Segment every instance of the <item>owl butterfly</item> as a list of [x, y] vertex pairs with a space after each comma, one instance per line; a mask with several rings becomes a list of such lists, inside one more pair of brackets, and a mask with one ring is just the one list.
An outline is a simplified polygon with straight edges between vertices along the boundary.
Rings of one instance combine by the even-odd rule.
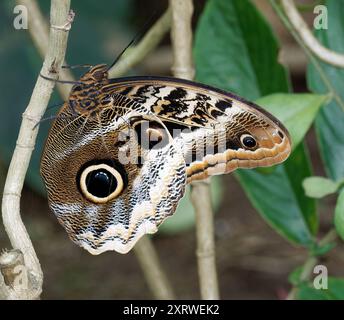
[[109, 79], [106, 65], [97, 65], [89, 69], [72, 88], [68, 101], [64, 104], [53, 123], [42, 155], [41, 172], [46, 186], [50, 207], [73, 241], [94, 255], [110, 250], [126, 254], [145, 233], [155, 233], [162, 222], [174, 213], [188, 183], [215, 175], [228, 173], [238, 168], [251, 168], [274, 165], [285, 160], [292, 150], [288, 131], [277, 119], [256, 105], [230, 93], [194, 82], [169, 77], [137, 77]]

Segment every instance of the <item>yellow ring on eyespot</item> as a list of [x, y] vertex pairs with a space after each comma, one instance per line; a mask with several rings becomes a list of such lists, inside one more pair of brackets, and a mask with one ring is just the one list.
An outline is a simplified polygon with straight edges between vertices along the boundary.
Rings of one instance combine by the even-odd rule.
[[[124, 187], [124, 183], [121, 175], [117, 170], [112, 167], [104, 163], [102, 164], [88, 166], [82, 173], [80, 177], [80, 188], [83, 194], [86, 198], [87, 199], [95, 203], [102, 204], [107, 202], [117, 197], [122, 191]], [[115, 190], [110, 194], [106, 197], [102, 198], [95, 196], [92, 194], [87, 190], [86, 179], [88, 174], [93, 171], [99, 170], [100, 169], [104, 169], [110, 173], [115, 177], [117, 184], [117, 186]]]

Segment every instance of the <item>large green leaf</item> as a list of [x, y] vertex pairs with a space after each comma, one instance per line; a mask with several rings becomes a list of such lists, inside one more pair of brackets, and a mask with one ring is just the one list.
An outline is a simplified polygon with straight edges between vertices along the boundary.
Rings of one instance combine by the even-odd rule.
[[335, 211], [335, 220], [334, 218], [335, 226], [339, 236], [344, 240], [344, 190], [342, 190], [339, 195], [336, 206]]
[[[315, 207], [315, 202], [306, 197], [303, 192], [301, 183], [304, 178], [311, 175], [308, 163], [308, 157], [302, 144], [300, 144], [285, 163], [284, 165], [278, 165], [274, 171], [266, 173], [255, 170], [240, 170], [236, 175], [241, 184], [254, 207], [258, 210], [265, 220], [277, 231], [291, 241], [310, 247], [313, 243], [313, 235], [316, 231], [318, 226], [318, 220]], [[296, 174], [295, 167], [295, 163], [299, 163]]]
[[263, 106], [268, 111], [282, 121], [289, 131], [294, 148], [302, 141], [306, 133], [309, 129], [315, 118], [320, 108], [328, 98], [328, 96], [312, 94], [274, 94], [260, 98], [256, 102], [257, 104]]
[[[315, 118], [320, 108], [326, 100], [326, 96], [311, 94], [275, 94], [258, 99], [255, 101], [283, 122], [286, 126], [292, 138], [294, 151], [290, 157], [281, 168], [281, 175], [283, 171], [284, 180], [288, 181], [289, 187], [281, 188], [281, 185], [271, 196], [276, 197], [276, 201], [283, 199], [283, 193], [289, 189], [289, 196], [297, 201], [290, 201], [290, 212], [295, 212], [282, 220], [280, 216], [286, 206], [276, 207], [277, 211], [269, 210], [269, 206], [264, 206], [260, 192], [265, 192], [269, 187], [267, 184], [265, 188], [254, 190], [249, 173], [246, 178], [241, 180], [244, 187], [255, 206], [261, 213], [273, 226], [290, 239], [303, 244], [311, 243], [309, 238], [299, 237], [295, 222], [299, 220], [299, 225], [308, 228], [308, 231], [304, 230], [304, 234], [315, 233], [318, 226], [318, 220], [316, 212], [315, 202], [305, 195], [302, 185], [302, 181], [307, 177], [312, 175], [307, 154], [303, 145], [299, 145]], [[275, 179], [279, 172], [272, 172], [268, 175], [258, 171], [262, 183], [268, 184], [270, 178]], [[298, 174], [295, 174], [295, 168], [298, 168]], [[302, 220], [305, 220], [306, 225], [303, 225]], [[281, 192], [279, 197], [275, 194]]]
[[[278, 44], [269, 26], [249, 0], [209, 0], [196, 31], [194, 54], [197, 70], [196, 74], [198, 80], [232, 91], [249, 99], [254, 100], [264, 95], [279, 92], [288, 92], [289, 87], [287, 74], [281, 65], [277, 62], [278, 56]], [[302, 187], [302, 180], [306, 177], [312, 175], [306, 151], [303, 144], [298, 144], [310, 126], [323, 97], [306, 96], [307, 103], [300, 107], [298, 101], [302, 104], [302, 96], [288, 100], [289, 105], [279, 97], [263, 98], [273, 105], [272, 112], [279, 117], [283, 117], [290, 129], [295, 146], [299, 145], [285, 164], [279, 166], [274, 170], [242, 170], [236, 174], [252, 203], [266, 220], [279, 232], [290, 240], [307, 246], [313, 244], [313, 235], [316, 231], [318, 223], [314, 199], [305, 197]], [[303, 121], [297, 119], [301, 114]]]
[[205, 82], [224, 89], [230, 89], [234, 92], [244, 94], [246, 98], [253, 100], [261, 96], [276, 92], [287, 92], [289, 87], [286, 73], [283, 67], [277, 63], [278, 51], [278, 45], [268, 23], [263, 18], [249, 0], [209, 0], [196, 30], [194, 55], [196, 63], [196, 78]]
[[[344, 133], [343, 129], [344, 125], [344, 69], [337, 68], [327, 64], [319, 62], [322, 70], [336, 95], [341, 102], [342, 108], [337, 101], [333, 99], [331, 103], [320, 111], [315, 123], [318, 137], [320, 144], [320, 149], [327, 173], [333, 180], [338, 180], [344, 177], [344, 167], [343, 163], [344, 155]], [[335, 51], [344, 53], [344, 1], [328, 0], [326, 4], [328, 11], [328, 29], [324, 30], [316, 30], [316, 37], [327, 47]], [[309, 65], [307, 76], [309, 88], [315, 92], [322, 93], [329, 92], [314, 65]]]

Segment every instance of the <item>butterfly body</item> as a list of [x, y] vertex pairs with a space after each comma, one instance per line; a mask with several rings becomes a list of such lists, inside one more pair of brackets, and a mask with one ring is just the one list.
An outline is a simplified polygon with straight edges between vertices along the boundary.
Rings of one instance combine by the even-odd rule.
[[108, 80], [106, 65], [99, 65], [90, 69], [73, 88], [69, 99], [61, 109], [50, 131], [41, 161], [41, 172], [46, 185], [50, 207], [73, 240], [93, 254], [98, 254], [108, 250], [115, 250], [122, 253], [128, 252], [142, 235], [156, 232], [159, 225], [175, 211], [187, 183], [213, 175], [227, 173], [239, 168], [251, 168], [276, 164], [286, 159], [290, 152], [290, 139], [287, 131], [279, 121], [259, 107], [232, 94], [207, 86], [184, 80], [164, 77], [134, 77]]

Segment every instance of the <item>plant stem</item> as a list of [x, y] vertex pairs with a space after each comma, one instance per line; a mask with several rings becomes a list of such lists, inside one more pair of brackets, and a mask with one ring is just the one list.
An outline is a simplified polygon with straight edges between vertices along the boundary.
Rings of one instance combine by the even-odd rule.
[[285, 15], [283, 11], [280, 7], [275, 0], [269, 0], [272, 7], [275, 11], [285, 26], [290, 32], [294, 38], [303, 50], [311, 62], [317, 70], [325, 86], [332, 96], [343, 110], [344, 112], [344, 102], [333, 87], [331, 83], [318, 60], [303, 42]]
[[191, 186], [191, 200], [195, 210], [196, 216], [196, 225], [197, 247], [198, 271], [199, 272], [201, 296], [204, 299], [219, 299], [219, 292], [216, 268], [215, 249], [213, 215], [211, 202], [210, 185], [209, 181], [202, 181], [195, 183]]
[[294, 0], [280, 0], [286, 14], [294, 29], [307, 47], [313, 54], [323, 61], [329, 64], [333, 65], [337, 67], [344, 68], [344, 55], [330, 50], [325, 47], [316, 39], [311, 31], [299, 13], [293, 1]]
[[[211, 205], [211, 198], [210, 194], [209, 183], [202, 182], [193, 183], [191, 191], [191, 200], [195, 208], [196, 220], [197, 257], [201, 296], [202, 299], [219, 299], [219, 293], [217, 276], [215, 258], [215, 254], [213, 216]], [[172, 11], [172, 26], [171, 35], [174, 61], [172, 69], [174, 76], [191, 80], [194, 78], [195, 71], [194, 71], [192, 55], [192, 34], [191, 21], [193, 10], [192, 0], [170, 0], [170, 4]]]
[[134, 250], [142, 269], [146, 279], [147, 283], [153, 294], [156, 299], [168, 300], [175, 299], [175, 295], [166, 275], [163, 271], [159, 258], [151, 240], [148, 236], [145, 236], [135, 245]]
[[132, 48], [128, 48], [126, 53], [109, 71], [109, 77], [113, 78], [118, 77], [124, 74], [141, 61], [157, 46], [164, 36], [169, 30], [171, 25], [171, 11], [169, 7], [166, 11], [157, 21], [145, 35], [142, 39], [137, 45]]

